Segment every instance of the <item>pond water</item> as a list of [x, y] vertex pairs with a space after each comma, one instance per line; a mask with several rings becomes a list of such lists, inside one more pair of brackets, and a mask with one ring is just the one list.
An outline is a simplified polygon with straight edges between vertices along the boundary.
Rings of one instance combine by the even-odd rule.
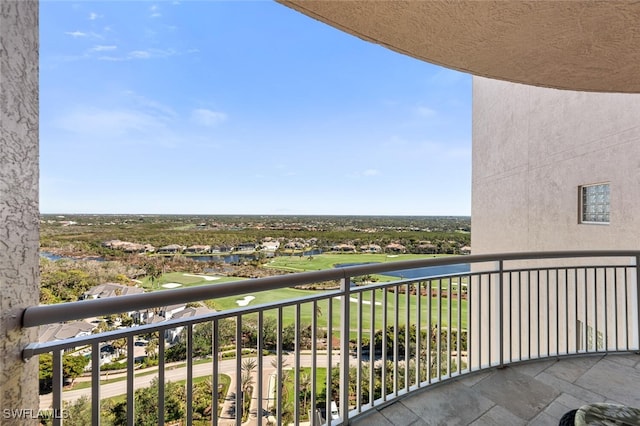
[[72, 260], [76, 261], [81, 260], [90, 260], [103, 262], [107, 260], [102, 257], [98, 256], [80, 257], [71, 257], [63, 256], [48, 252], [42, 251], [38, 254], [42, 257], [52, 261], [55, 261], [63, 259], [66, 260]]
[[[411, 279], [416, 278], [429, 277], [443, 275], [460, 274], [470, 272], [470, 265], [465, 263], [459, 264], [428, 267], [410, 269], [397, 271], [392, 271], [379, 274], [384, 275]], [[379, 262], [369, 262], [365, 263], [348, 263], [335, 265], [335, 267], [341, 267], [356, 266], [377, 263]]]

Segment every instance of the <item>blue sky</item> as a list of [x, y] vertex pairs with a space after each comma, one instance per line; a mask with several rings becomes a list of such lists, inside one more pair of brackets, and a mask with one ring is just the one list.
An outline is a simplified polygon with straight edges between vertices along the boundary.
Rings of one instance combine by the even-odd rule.
[[40, 208], [43, 213], [287, 214], [412, 215], [469, 215], [471, 194], [471, 77], [407, 57], [341, 32], [276, 3], [264, 1], [139, 1], [81, 2], [41, 0], [40, 5]]

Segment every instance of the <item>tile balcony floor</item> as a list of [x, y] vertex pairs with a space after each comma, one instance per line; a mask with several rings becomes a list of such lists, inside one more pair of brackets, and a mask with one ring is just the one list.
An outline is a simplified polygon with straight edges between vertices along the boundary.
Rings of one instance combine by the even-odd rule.
[[479, 425], [495, 426], [504, 425], [558, 425], [559, 419], [568, 411], [589, 403], [606, 402], [640, 407], [640, 355], [634, 354], [586, 356], [529, 362], [498, 369], [492, 369], [449, 381], [411, 394], [387, 406], [373, 411], [350, 424], [371, 426], [378, 425]]

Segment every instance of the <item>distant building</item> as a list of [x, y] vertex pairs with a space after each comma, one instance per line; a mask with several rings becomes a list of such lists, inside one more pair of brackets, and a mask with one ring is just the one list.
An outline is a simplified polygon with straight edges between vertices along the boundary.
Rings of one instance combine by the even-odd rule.
[[382, 252], [382, 247], [376, 244], [366, 244], [368, 245], [364, 245], [360, 246], [360, 251], [366, 253], [378, 253]]
[[255, 251], [257, 244], [255, 243], [242, 243], [235, 247], [235, 251]]
[[181, 253], [185, 248], [186, 247], [176, 244], [169, 244], [171, 245], [164, 246], [157, 249], [157, 253], [162, 254], [172, 254]]
[[331, 247], [331, 251], [336, 252], [356, 252], [356, 247], [352, 245], [348, 244], [338, 244]]
[[135, 294], [139, 294], [144, 293], [144, 290], [138, 287], [130, 286], [114, 283], [107, 283], [92, 287], [81, 296], [81, 299], [94, 299], [128, 295]]
[[84, 321], [76, 321], [63, 324], [50, 324], [40, 328], [39, 339], [41, 343], [79, 337], [90, 335], [97, 325]]
[[415, 247], [415, 251], [416, 253], [425, 254], [433, 254], [438, 252], [438, 246], [428, 241], [423, 241], [425, 242], [421, 242]]
[[280, 246], [280, 242], [276, 240], [274, 241], [263, 241], [261, 245], [262, 246], [262, 250], [267, 251], [276, 251], [278, 250]]
[[398, 243], [389, 243], [385, 248], [386, 251], [394, 253], [402, 253], [406, 252], [406, 247]]
[[[189, 318], [197, 316], [204, 315], [211, 313], [216, 312], [216, 311], [203, 306], [196, 307], [187, 307], [173, 314], [172, 319], [180, 319]], [[165, 334], [165, 338], [170, 342], [175, 342], [184, 328], [183, 326], [179, 326], [174, 328], [166, 330]]]
[[154, 245], [146, 244], [141, 244], [124, 241], [118, 240], [110, 240], [102, 243], [102, 246], [112, 249], [118, 250], [122, 250], [126, 252], [133, 253], [140, 252], [138, 253], [147, 252], [151, 252], [155, 251]]
[[211, 251], [211, 246], [207, 245], [193, 245], [191, 246], [190, 246], [185, 249], [185, 253], [194, 254], [210, 253]]

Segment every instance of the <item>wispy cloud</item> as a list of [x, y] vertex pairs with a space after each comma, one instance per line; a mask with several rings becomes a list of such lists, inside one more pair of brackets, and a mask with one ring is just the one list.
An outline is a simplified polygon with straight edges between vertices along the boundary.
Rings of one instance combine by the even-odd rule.
[[206, 109], [195, 109], [192, 113], [191, 117], [193, 121], [200, 125], [212, 127], [217, 125], [227, 120], [228, 117], [226, 113]]
[[166, 105], [141, 95], [133, 91], [129, 90], [122, 93], [127, 97], [127, 102], [133, 104], [136, 109], [141, 109], [156, 116], [163, 117], [164, 120], [169, 121], [177, 118], [178, 116], [172, 108]]
[[89, 15], [89, 20], [95, 20], [99, 18], [100, 17], [97, 13], [93, 12], [92, 11]]
[[66, 35], [69, 35], [75, 38], [87, 37], [90, 34], [79, 31], [75, 31], [71, 32], [65, 32]]
[[91, 38], [102, 39], [104, 38], [100, 35], [96, 33], [92, 32], [85, 32], [77, 30], [75, 31], [70, 31], [63, 33], [65, 34], [73, 37], [74, 38]]
[[436, 110], [430, 108], [425, 106], [418, 106], [414, 110], [416, 114], [417, 115], [421, 117], [428, 118], [435, 116], [437, 114]]
[[89, 49], [90, 52], [97, 52], [112, 51], [117, 49], [117, 46], [113, 45], [97, 45]]
[[121, 136], [134, 134], [149, 133], [152, 129], [156, 129], [165, 127], [163, 120], [150, 114], [144, 112], [131, 109], [112, 109], [90, 108], [83, 107], [76, 109], [61, 117], [56, 121], [57, 127], [71, 133], [80, 134]]
[[98, 58], [99, 60], [112, 61], [140, 60], [142, 60], [157, 58], [165, 58], [173, 56], [179, 55], [179, 52], [173, 49], [148, 49], [146, 50], [137, 50], [131, 51], [125, 55], [121, 56], [110, 56], [106, 55]]
[[157, 18], [162, 16], [163, 15], [159, 12], [159, 8], [158, 5], [152, 5], [149, 9], [151, 18]]
[[129, 53], [129, 57], [131, 58], [138, 59], [146, 59], [151, 58], [152, 55], [150, 51], [138, 50]]
[[376, 176], [380, 174], [380, 171], [376, 169], [368, 169], [363, 172], [362, 173], [363, 176]]

